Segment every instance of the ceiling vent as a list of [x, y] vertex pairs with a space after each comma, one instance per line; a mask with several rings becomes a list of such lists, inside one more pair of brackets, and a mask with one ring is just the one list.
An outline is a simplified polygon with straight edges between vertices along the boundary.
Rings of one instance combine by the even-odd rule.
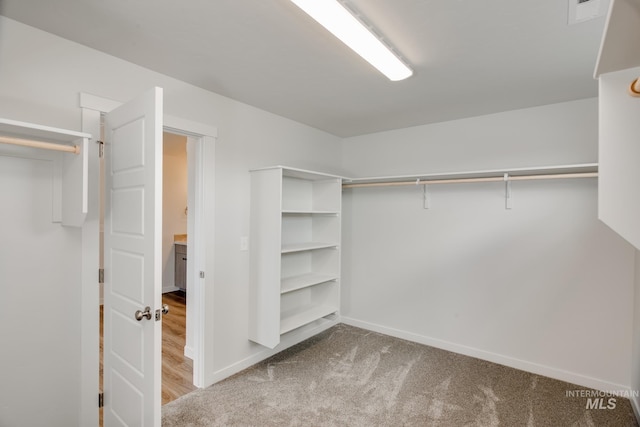
[[609, 5], [609, 0], [568, 0], [568, 24], [571, 25], [588, 21], [605, 15]]

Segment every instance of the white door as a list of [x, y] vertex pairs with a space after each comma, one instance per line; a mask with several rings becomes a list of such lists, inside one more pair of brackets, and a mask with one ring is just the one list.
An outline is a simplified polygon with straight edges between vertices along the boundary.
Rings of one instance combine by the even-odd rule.
[[160, 427], [161, 417], [161, 246], [162, 220], [162, 89], [155, 88], [140, 97], [108, 113], [105, 122], [105, 179], [104, 266], [105, 270], [104, 319], [104, 427], [121, 426]]

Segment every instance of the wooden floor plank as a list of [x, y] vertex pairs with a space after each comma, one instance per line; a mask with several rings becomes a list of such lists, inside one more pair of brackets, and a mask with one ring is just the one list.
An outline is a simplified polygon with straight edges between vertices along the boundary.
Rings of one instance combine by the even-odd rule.
[[162, 401], [163, 405], [197, 388], [193, 384], [193, 369], [192, 360], [184, 356], [184, 349], [186, 342], [186, 294], [179, 291], [163, 294], [163, 304], [169, 304], [169, 313], [163, 316], [162, 371]]

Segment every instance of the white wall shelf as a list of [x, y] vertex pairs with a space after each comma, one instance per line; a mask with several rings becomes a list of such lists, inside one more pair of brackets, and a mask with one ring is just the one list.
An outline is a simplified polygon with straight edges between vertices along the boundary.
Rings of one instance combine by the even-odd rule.
[[283, 294], [313, 286], [327, 282], [334, 281], [340, 278], [336, 275], [310, 273], [304, 274], [281, 279], [281, 294]]
[[338, 309], [334, 306], [314, 305], [308, 305], [291, 310], [283, 313], [280, 324], [280, 334], [284, 334], [293, 330], [301, 326], [309, 323], [315, 320], [335, 313]]
[[506, 173], [510, 178], [537, 177], [554, 176], [558, 178], [567, 177], [577, 174], [593, 174], [598, 172], [598, 163], [588, 163], [584, 164], [562, 165], [537, 167], [519, 168], [512, 168], [485, 170], [418, 174], [404, 175], [380, 176], [344, 179], [344, 187], [351, 187], [366, 184], [395, 184], [399, 183], [418, 184], [454, 181], [478, 179], [494, 179], [498, 181], [503, 180]]
[[[52, 149], [60, 146], [67, 147], [76, 146], [79, 153], [59, 153], [62, 162], [54, 162], [54, 168], [61, 167], [60, 171], [54, 170], [54, 176], [60, 176], [59, 191], [54, 190], [54, 207], [53, 222], [60, 222], [64, 225], [71, 226], [82, 226], [88, 210], [88, 142], [91, 138], [91, 134], [8, 119], [0, 118], [0, 135], [11, 138], [41, 142]], [[43, 148], [19, 147], [20, 152], [13, 150], [14, 155], [30, 156], [28, 155]], [[57, 213], [59, 205], [59, 214]]]
[[296, 243], [292, 244], [284, 245], [282, 247], [281, 253], [285, 254], [290, 253], [297, 252], [308, 251], [327, 248], [333, 248], [337, 247], [337, 243], [310, 242], [306, 242], [304, 243]]
[[283, 210], [282, 213], [284, 215], [339, 215], [339, 212], [335, 211], [324, 211], [302, 210]]
[[251, 275], [249, 339], [272, 349], [280, 343], [281, 336], [313, 323], [336, 324], [337, 315], [330, 319], [325, 317], [340, 312], [340, 269], [341, 191], [342, 177], [298, 169], [279, 166], [251, 171], [251, 238], [250, 257]]

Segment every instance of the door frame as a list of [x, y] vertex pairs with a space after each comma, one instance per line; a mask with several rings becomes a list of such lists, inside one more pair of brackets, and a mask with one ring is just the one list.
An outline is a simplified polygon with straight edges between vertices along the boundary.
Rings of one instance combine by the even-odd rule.
[[[80, 93], [80, 107], [82, 111], [82, 130], [94, 136], [89, 145], [89, 213], [82, 229], [82, 279], [84, 284], [82, 288], [80, 313], [81, 335], [81, 366], [80, 419], [82, 425], [97, 425], [98, 419], [97, 395], [99, 390], [99, 287], [91, 284], [98, 284], [99, 252], [99, 212], [100, 206], [99, 195], [100, 191], [99, 174], [98, 141], [101, 134], [101, 115], [107, 113], [124, 103], [85, 93]], [[207, 286], [205, 276], [206, 267], [205, 244], [205, 177], [213, 175], [213, 164], [204, 164], [205, 154], [215, 149], [217, 134], [216, 127], [165, 114], [163, 118], [163, 130], [173, 133], [186, 136], [188, 142], [194, 149], [193, 162], [188, 164], [189, 175], [194, 177], [193, 184], [189, 183], [189, 192], [193, 190], [194, 206], [188, 210], [188, 223], [201, 232], [191, 232], [192, 237], [188, 239], [188, 252], [193, 255], [188, 257], [187, 278], [192, 297], [187, 299], [187, 317], [192, 319], [192, 344], [185, 347], [185, 355], [193, 359], [193, 384], [200, 389], [206, 385], [205, 366], [205, 306]], [[210, 214], [207, 223], [214, 224], [213, 209], [209, 209]], [[210, 283], [212, 284], [213, 271], [209, 271]]]

